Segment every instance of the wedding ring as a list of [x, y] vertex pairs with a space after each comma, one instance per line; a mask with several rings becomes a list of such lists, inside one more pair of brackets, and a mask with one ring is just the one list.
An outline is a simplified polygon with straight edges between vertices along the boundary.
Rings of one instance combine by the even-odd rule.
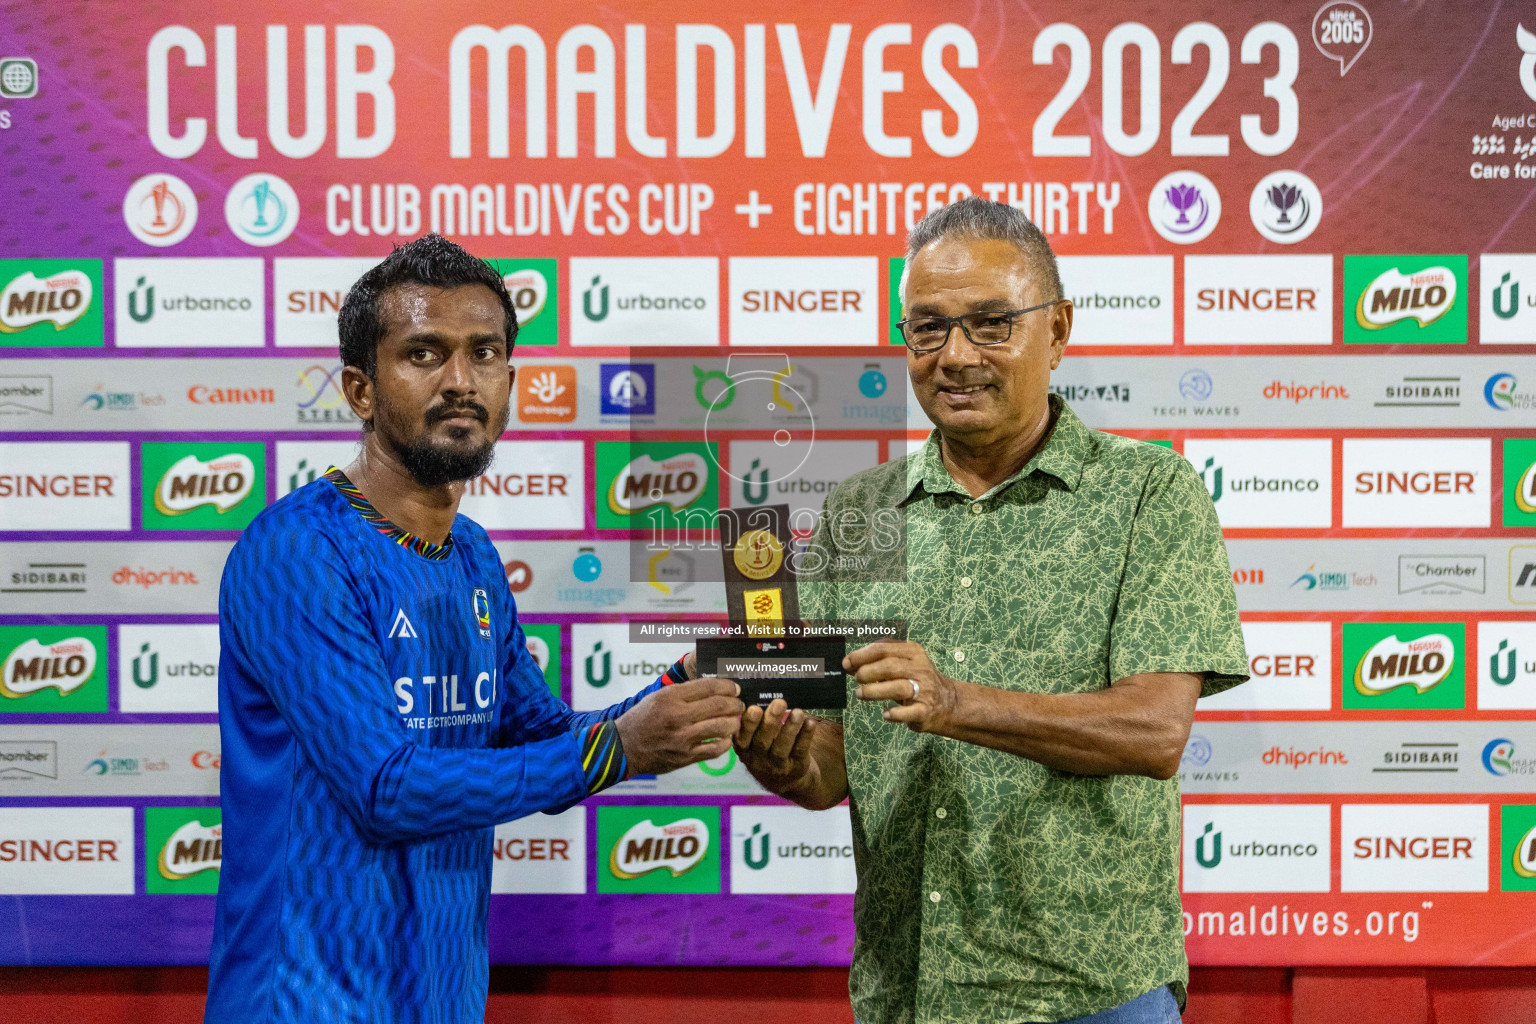
[[916, 680], [912, 679], [908, 680], [912, 688], [912, 693], [908, 700], [910, 702], [917, 699], [919, 692], [919, 686]]

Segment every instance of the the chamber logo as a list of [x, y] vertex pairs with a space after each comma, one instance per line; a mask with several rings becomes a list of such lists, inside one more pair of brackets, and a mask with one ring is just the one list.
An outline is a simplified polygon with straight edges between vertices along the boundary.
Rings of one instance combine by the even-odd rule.
[[203, 462], [194, 455], [186, 455], [173, 464], [160, 479], [156, 487], [154, 502], [156, 510], [165, 516], [178, 516], [204, 506], [211, 506], [221, 513], [228, 512], [250, 495], [256, 477], [254, 464], [248, 456], [240, 453], [228, 453]]
[[97, 656], [96, 646], [87, 638], [77, 636], [46, 643], [33, 639], [26, 640], [8, 654], [0, 671], [0, 697], [19, 699], [49, 688], [57, 690], [60, 696], [71, 694], [91, 679], [95, 671]]

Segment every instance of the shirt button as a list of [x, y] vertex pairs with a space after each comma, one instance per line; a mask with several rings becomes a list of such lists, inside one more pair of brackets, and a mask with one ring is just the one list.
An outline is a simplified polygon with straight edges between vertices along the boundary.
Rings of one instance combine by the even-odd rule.
[[935, 810], [935, 816], [939, 819], [945, 819], [947, 816], [947, 809], [940, 807]]
[[953, 653], [953, 657], [956, 662], [965, 662], [965, 653], [961, 650], [955, 650]]
[[941, 894], [935, 890], [929, 893], [929, 898], [931, 902], [936, 904], [940, 902], [942, 898]]
[[982, 514], [985, 511], [981, 503], [973, 503], [970, 507], [971, 514], [976, 515]]
[[973, 582], [971, 577], [967, 576], [961, 577], [960, 583], [963, 588], [970, 588]]

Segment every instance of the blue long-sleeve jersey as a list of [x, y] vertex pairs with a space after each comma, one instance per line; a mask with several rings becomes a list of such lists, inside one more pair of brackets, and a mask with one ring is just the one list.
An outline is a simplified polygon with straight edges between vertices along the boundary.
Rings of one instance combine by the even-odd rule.
[[552, 696], [526, 646], [500, 560], [480, 526], [459, 515], [447, 544], [435, 547], [392, 526], [336, 471], [269, 507], [248, 527], [226, 563], [220, 594], [223, 856], [205, 1019], [211, 1024], [285, 1022], [466, 1024], [483, 1021], [488, 974], [487, 927], [493, 825], [535, 812], [562, 810], [616, 779], [614, 719], [656, 687], [602, 712], [579, 714]]

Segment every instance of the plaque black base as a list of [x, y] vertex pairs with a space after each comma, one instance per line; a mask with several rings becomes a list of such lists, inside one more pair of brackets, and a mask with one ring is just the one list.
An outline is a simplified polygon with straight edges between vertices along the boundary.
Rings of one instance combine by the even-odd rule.
[[[845, 638], [727, 639], [706, 639], [697, 641], [697, 659], [700, 675], [725, 677], [737, 682], [741, 688], [740, 699], [747, 705], [765, 706], [775, 699], [783, 699], [791, 709], [843, 708], [846, 704], [846, 677], [841, 665], [846, 649]], [[773, 672], [769, 666], [783, 666], [784, 672]]]

